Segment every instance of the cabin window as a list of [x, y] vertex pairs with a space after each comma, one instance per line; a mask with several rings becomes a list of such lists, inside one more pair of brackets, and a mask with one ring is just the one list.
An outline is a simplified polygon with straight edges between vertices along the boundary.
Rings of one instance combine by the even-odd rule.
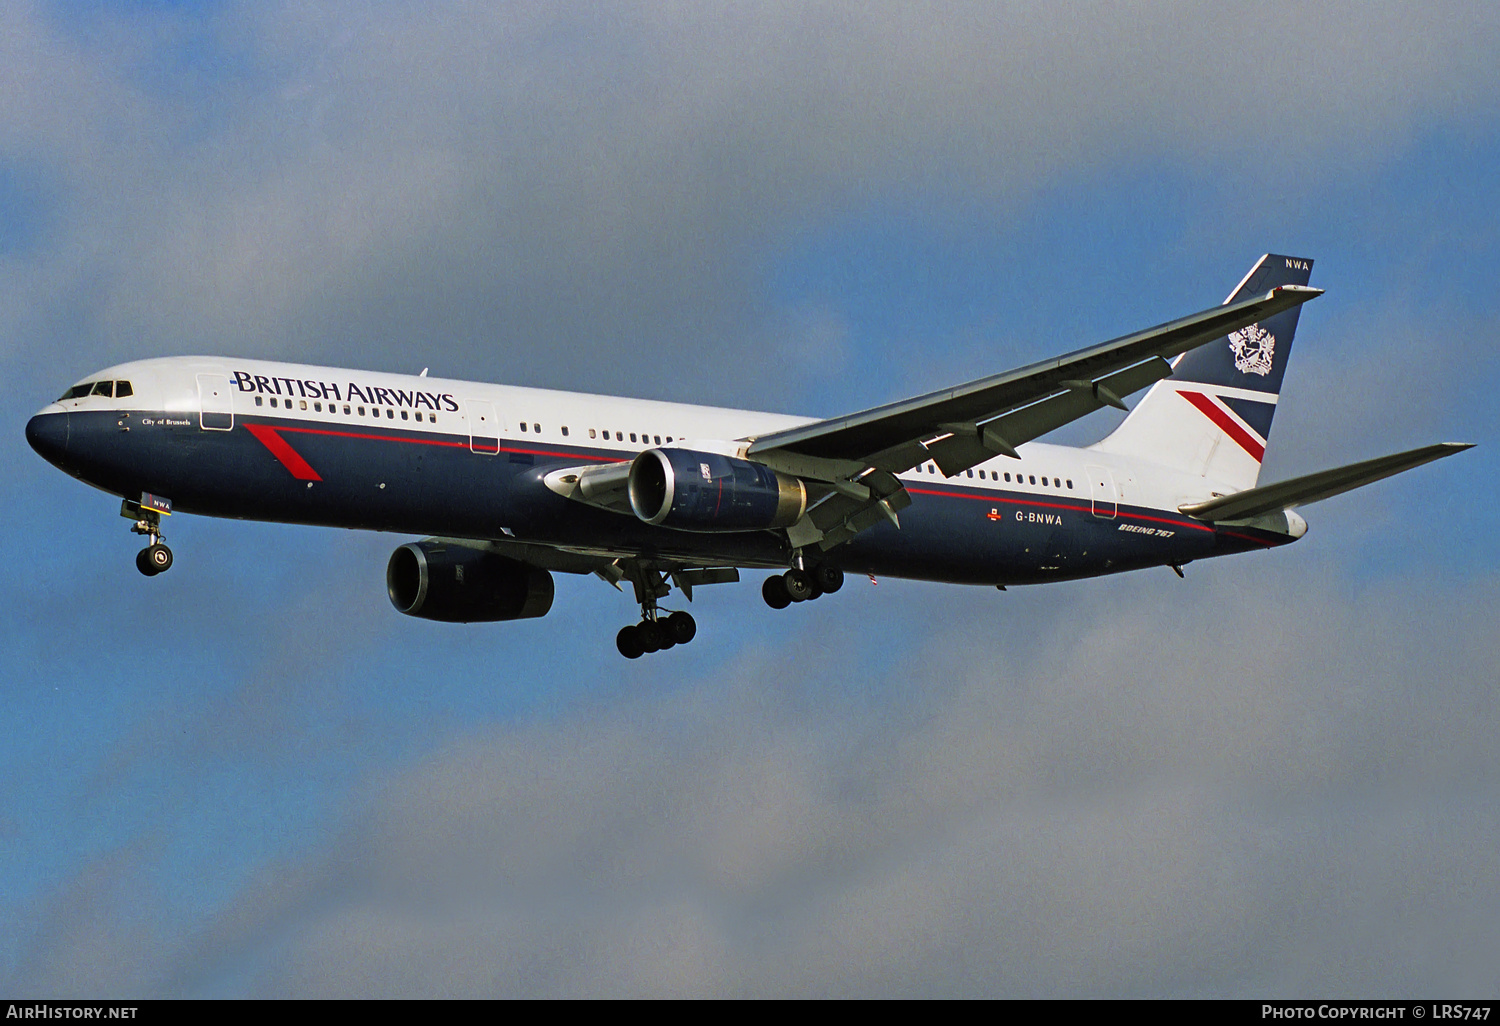
[[561, 427], [561, 432], [564, 437], [567, 437], [569, 433], [569, 428], [565, 425]]
[[1036, 478], [1034, 475], [1030, 476], [1030, 483], [1033, 485], [1037, 484], [1036, 483]]
[[591, 428], [589, 431], [589, 438], [593, 440], [596, 436], [596, 429]]
[[630, 441], [634, 444], [637, 440], [636, 433], [630, 433]]
[[319, 402], [314, 402], [313, 407], [315, 412], [322, 412], [322, 404]]
[[343, 413], [347, 416], [350, 412], [350, 406], [346, 404], [343, 408]]
[[130, 381], [117, 381], [115, 384], [115, 398], [121, 398], [128, 397], [133, 395], [133, 389]]
[[528, 430], [526, 422], [521, 422], [519, 425], [520, 431], [525, 434]]
[[403, 421], [408, 420], [408, 412], [405, 410], [401, 410], [401, 418]]
[[655, 444], [659, 445], [663, 443], [662, 442], [661, 436], [657, 435], [653, 437]]
[[270, 404], [272, 408], [278, 408], [278, 401], [274, 396], [270, 400]]
[[390, 409], [386, 409], [386, 415], [387, 419], [394, 419], [395, 417], [394, 410]]
[[1054, 487], [1061, 487], [1061, 480], [1054, 477], [1053, 482]]
[[255, 405], [259, 407], [263, 405], [263, 397], [259, 395], [256, 395], [254, 401]]
[[357, 415], [364, 416], [366, 412], [365, 407], [359, 406], [357, 409]]
[[972, 469], [966, 470], [966, 475], [970, 478], [974, 478], [974, 473]]
[[1007, 483], [1011, 482], [1011, 475], [1009, 472], [1005, 472], [1004, 477], [1005, 482]]
[[308, 407], [307, 400], [299, 400], [299, 408], [305, 411]]
[[537, 423], [533, 423], [533, 433], [541, 433], [541, 426]]
[[1066, 485], [1069, 490], [1073, 489], [1073, 483], [1071, 479], [1067, 479]]
[[669, 444], [673, 442], [673, 437], [669, 435], [669, 436], [666, 437], [666, 442]]

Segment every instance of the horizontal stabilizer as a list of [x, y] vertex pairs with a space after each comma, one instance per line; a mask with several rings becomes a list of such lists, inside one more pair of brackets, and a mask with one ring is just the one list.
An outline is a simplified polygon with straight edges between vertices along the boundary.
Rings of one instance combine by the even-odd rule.
[[1325, 499], [1473, 447], [1468, 443], [1438, 443], [1419, 448], [1243, 491], [1204, 502], [1180, 506], [1180, 511], [1199, 520], [1214, 521], [1240, 520], [1278, 512]]

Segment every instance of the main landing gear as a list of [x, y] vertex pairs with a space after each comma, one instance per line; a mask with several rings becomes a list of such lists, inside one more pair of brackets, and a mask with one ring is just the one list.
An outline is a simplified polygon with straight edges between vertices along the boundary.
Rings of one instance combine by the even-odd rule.
[[628, 659], [635, 659], [643, 654], [669, 649], [679, 644], [688, 644], [696, 635], [697, 628], [694, 618], [686, 611], [677, 611], [665, 616], [658, 616], [655, 609], [648, 615], [644, 613], [642, 622], [636, 625], [627, 625], [618, 632], [616, 641], [618, 650]]
[[774, 609], [783, 609], [795, 602], [808, 601], [838, 591], [844, 583], [844, 574], [841, 569], [825, 564], [806, 570], [795, 568], [784, 573], [766, 578], [763, 584], [762, 593], [765, 602]]
[[635, 659], [646, 653], [661, 651], [692, 641], [697, 632], [696, 622], [688, 612], [680, 611], [665, 614], [657, 607], [657, 600], [671, 591], [664, 575], [656, 571], [643, 570], [632, 575], [637, 599], [641, 606], [642, 619], [639, 624], [626, 626], [618, 632], [616, 642], [619, 652], [628, 659]]
[[165, 543], [160, 527], [161, 512], [126, 499], [122, 506], [122, 515], [136, 520], [131, 529], [132, 533], [147, 536], [148, 546], [139, 551], [136, 558], [136, 566], [143, 575], [151, 577], [167, 571], [173, 565], [173, 553]]

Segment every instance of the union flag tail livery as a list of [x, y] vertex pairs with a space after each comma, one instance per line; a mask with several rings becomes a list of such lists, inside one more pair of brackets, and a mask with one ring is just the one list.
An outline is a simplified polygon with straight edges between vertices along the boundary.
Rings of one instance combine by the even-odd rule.
[[[739, 581], [741, 570], [763, 571], [762, 596], [776, 610], [840, 591], [846, 572], [1005, 588], [1158, 567], [1289, 544], [1308, 526], [1295, 509], [1466, 449], [1443, 442], [1259, 487], [1257, 480], [1301, 305], [1315, 297], [1310, 260], [1267, 254], [1224, 304], [1044, 361], [880, 407], [826, 419], [413, 376], [211, 356], [145, 359], [95, 372], [42, 409], [25, 428], [31, 447], [60, 469], [122, 499], [121, 512], [148, 541], [135, 560], [145, 577], [161, 576], [174, 562], [162, 534], [166, 518], [182, 513], [427, 535], [398, 546], [387, 564], [387, 591], [398, 612], [426, 620], [470, 623], [542, 617], [555, 601], [553, 574], [593, 575], [618, 588], [629, 582], [641, 616], [615, 636], [627, 659], [689, 643], [698, 631], [691, 613], [661, 607], [673, 589], [690, 602], [696, 588]], [[1042, 442], [1046, 433], [1149, 387], [1145, 398], [1108, 439], [1083, 449]]]
[[[1093, 447], [1097, 450], [1152, 463], [1203, 478], [1223, 486], [1220, 490], [1243, 490], [1256, 485], [1301, 309], [1297, 305], [1181, 355], [1173, 364], [1171, 378], [1156, 383], [1116, 431]], [[1314, 261], [1269, 253], [1261, 258], [1226, 300], [1226, 306], [1284, 285], [1307, 286]]]

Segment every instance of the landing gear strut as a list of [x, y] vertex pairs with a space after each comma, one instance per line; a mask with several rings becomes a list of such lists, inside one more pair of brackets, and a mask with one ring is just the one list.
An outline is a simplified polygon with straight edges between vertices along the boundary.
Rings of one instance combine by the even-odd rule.
[[774, 609], [782, 609], [795, 602], [808, 601], [839, 590], [845, 581], [842, 569], [826, 564], [821, 564], [809, 570], [794, 568], [782, 574], [769, 577], [763, 582], [762, 595], [766, 603]]
[[143, 575], [150, 577], [164, 572], [172, 566], [173, 554], [166, 544], [160, 526], [162, 512], [127, 499], [122, 505], [121, 515], [136, 520], [131, 529], [132, 533], [145, 536], [148, 540], [147, 547], [139, 551], [136, 558], [136, 566]]
[[665, 614], [657, 605], [657, 600], [670, 591], [663, 575], [656, 571], [643, 570], [632, 577], [637, 599], [641, 606], [642, 618], [640, 624], [624, 626], [618, 633], [616, 640], [617, 648], [624, 657], [634, 660], [643, 654], [665, 650], [692, 641], [697, 631], [696, 622], [688, 612], [680, 611]]

